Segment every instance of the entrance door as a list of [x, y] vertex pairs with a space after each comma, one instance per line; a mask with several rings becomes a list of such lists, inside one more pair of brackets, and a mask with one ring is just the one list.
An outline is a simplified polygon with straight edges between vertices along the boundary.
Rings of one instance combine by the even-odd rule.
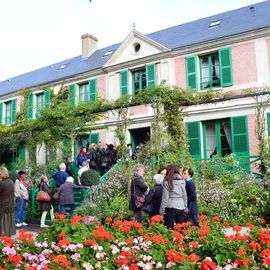
[[150, 127], [144, 127], [146, 128], [131, 129], [129, 130], [130, 134], [130, 143], [132, 144], [133, 150], [141, 143], [145, 144], [150, 138]]

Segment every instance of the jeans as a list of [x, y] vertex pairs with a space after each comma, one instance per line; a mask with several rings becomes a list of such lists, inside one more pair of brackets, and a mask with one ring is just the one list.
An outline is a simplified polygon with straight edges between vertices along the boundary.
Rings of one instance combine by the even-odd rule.
[[168, 227], [167, 228], [173, 229], [176, 222], [177, 223], [183, 223], [185, 219], [185, 215], [184, 210], [182, 210], [174, 208], [165, 208], [164, 224]]
[[15, 213], [16, 223], [22, 223], [26, 221], [26, 200], [22, 199], [24, 198], [16, 197], [16, 208]]
[[70, 217], [74, 214], [75, 206], [75, 204], [69, 204], [65, 205], [60, 205], [60, 214], [64, 214], [65, 215], [68, 207], [69, 209], [70, 207]]

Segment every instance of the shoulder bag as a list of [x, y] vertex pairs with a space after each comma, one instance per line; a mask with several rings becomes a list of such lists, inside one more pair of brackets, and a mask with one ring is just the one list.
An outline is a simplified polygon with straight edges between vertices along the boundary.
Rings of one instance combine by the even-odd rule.
[[42, 190], [41, 189], [42, 185], [41, 184], [40, 190], [37, 194], [36, 197], [36, 201], [39, 202], [50, 202], [51, 200], [51, 199], [50, 195], [46, 192]]

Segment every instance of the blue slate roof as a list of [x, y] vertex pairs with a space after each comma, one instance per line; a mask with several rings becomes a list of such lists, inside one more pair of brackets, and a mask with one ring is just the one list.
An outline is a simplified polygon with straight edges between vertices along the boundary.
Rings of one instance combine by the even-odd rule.
[[[179, 48], [217, 39], [268, 27], [270, 27], [270, 0], [263, 2], [208, 17], [151, 33], [146, 36], [163, 45], [173, 50]], [[88, 59], [82, 59], [81, 55], [26, 73], [0, 82], [0, 97], [19, 90], [41, 85], [48, 84], [55, 81], [59, 81], [72, 76], [101, 68], [110, 58], [112, 54], [104, 57], [104, 54], [109, 51], [115, 51], [121, 44], [116, 44], [95, 51]], [[210, 22], [221, 20], [220, 25], [209, 29]], [[254, 7], [253, 10], [249, 8]]]

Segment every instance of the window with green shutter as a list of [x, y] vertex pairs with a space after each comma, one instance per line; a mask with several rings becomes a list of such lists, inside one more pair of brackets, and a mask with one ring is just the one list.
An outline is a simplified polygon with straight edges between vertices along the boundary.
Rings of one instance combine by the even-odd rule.
[[44, 103], [45, 101], [44, 107], [46, 108], [50, 108], [50, 99], [51, 91], [50, 90], [46, 90], [44, 93]]
[[190, 57], [186, 57], [186, 68], [187, 84], [187, 88], [191, 88], [195, 90], [198, 90], [197, 83], [197, 65], [196, 56], [188, 56]]
[[217, 155], [224, 157], [232, 153], [232, 145], [231, 126], [230, 119], [218, 119], [220, 120], [215, 120], [202, 122], [203, 130], [204, 148], [204, 157], [207, 158], [212, 158]]
[[[270, 113], [267, 113], [267, 122], [268, 132], [268, 136], [270, 136]], [[1, 105], [0, 108], [1, 110]]]
[[89, 88], [89, 83], [82, 83], [84, 84], [80, 84], [79, 87], [79, 100], [80, 102], [84, 102], [84, 103], [88, 102], [90, 97]]
[[141, 70], [140, 70], [132, 72], [132, 78], [133, 94], [135, 94], [135, 95], [142, 92], [146, 87], [147, 85], [147, 80], [146, 71], [147, 70], [143, 69]]
[[125, 96], [129, 94], [129, 85], [128, 72], [127, 70], [125, 71], [121, 71], [120, 74], [120, 96]]
[[89, 144], [91, 145], [93, 143], [97, 144], [98, 146], [99, 142], [99, 133], [91, 133], [89, 136]]
[[156, 84], [156, 65], [154, 64], [149, 64], [147, 65], [146, 66], [146, 74], [147, 82], [147, 86], [154, 85]]
[[17, 107], [17, 99], [13, 99], [11, 102], [11, 124], [12, 124], [16, 123], [16, 119]]
[[6, 102], [4, 103], [5, 105], [5, 114], [4, 123], [8, 125], [11, 124], [11, 116], [12, 112], [11, 112], [12, 110], [11, 101]]
[[250, 171], [249, 154], [249, 149], [248, 128], [248, 123], [247, 116], [239, 116], [235, 117], [232, 117], [231, 120], [232, 140], [232, 148], [233, 152], [237, 158], [238, 158], [240, 163], [248, 172]]
[[3, 103], [0, 103], [0, 124], [3, 124]]
[[26, 158], [26, 145], [24, 144], [20, 144], [19, 147], [19, 159], [21, 160], [25, 160]]
[[220, 68], [220, 72], [221, 86], [223, 87], [227, 87], [233, 85], [232, 66], [231, 48], [223, 48], [219, 50], [219, 56]]
[[39, 93], [35, 95], [36, 99], [36, 105], [35, 103], [36, 107], [35, 105], [36, 111], [36, 118], [40, 116], [40, 112], [45, 108], [45, 96], [44, 91], [43, 93]]
[[33, 98], [34, 98], [33, 94], [29, 94], [27, 100], [27, 119], [29, 120], [33, 119], [33, 100], [34, 102]]
[[201, 159], [201, 140], [200, 123], [199, 121], [197, 122], [190, 122], [186, 123], [187, 131], [187, 135], [189, 150], [191, 156], [195, 159]]
[[70, 105], [75, 107], [76, 105], [76, 84], [71, 84], [73, 85], [69, 85], [69, 97], [68, 95], [69, 103]]
[[96, 79], [91, 79], [89, 82], [89, 95], [90, 93], [89, 100], [92, 102], [96, 102], [97, 96]]

